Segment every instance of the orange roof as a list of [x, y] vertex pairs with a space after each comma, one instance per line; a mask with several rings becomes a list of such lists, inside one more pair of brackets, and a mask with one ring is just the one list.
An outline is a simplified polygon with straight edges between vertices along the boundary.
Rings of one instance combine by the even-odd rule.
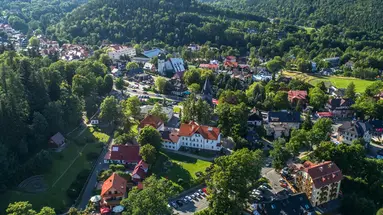
[[119, 193], [123, 193], [123, 195], [126, 191], [126, 189], [127, 181], [116, 173], [113, 173], [103, 184], [101, 192], [101, 196], [102, 196], [106, 193], [112, 188], [116, 189]]
[[327, 161], [317, 164], [313, 164], [312, 162], [306, 161], [304, 164], [305, 169], [303, 170], [309, 174], [313, 181], [314, 185], [317, 189], [335, 182], [341, 181], [343, 178], [342, 171], [338, 168], [336, 164], [331, 161]]
[[307, 97], [307, 91], [294, 90], [290, 90], [289, 92], [288, 90], [288, 98], [290, 101], [294, 99], [305, 100]]
[[142, 128], [148, 125], [149, 125], [157, 129], [158, 128], [164, 123], [159, 117], [152, 115], [148, 115], [140, 122], [139, 127], [140, 128]]
[[220, 134], [220, 129], [215, 127], [211, 127], [207, 126], [199, 125], [193, 121], [188, 124], [181, 124], [179, 131], [179, 136], [191, 136], [196, 133], [201, 135], [206, 139], [213, 140], [217, 140]]

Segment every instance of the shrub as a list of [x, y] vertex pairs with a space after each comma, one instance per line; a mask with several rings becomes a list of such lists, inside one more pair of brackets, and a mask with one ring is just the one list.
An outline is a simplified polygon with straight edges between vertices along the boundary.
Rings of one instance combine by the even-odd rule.
[[109, 168], [113, 170], [114, 171], [124, 171], [125, 170], [125, 166], [121, 164], [110, 164]]

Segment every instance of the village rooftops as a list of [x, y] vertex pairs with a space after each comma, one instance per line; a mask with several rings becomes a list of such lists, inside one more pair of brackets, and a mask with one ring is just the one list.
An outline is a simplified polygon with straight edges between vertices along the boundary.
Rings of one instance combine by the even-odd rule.
[[334, 99], [330, 99], [328, 102], [329, 107], [331, 110], [340, 109], [346, 109], [348, 108], [355, 103], [352, 99], [335, 98]]
[[105, 195], [111, 188], [113, 188], [118, 192], [124, 194], [126, 191], [126, 187], [127, 181], [116, 173], [113, 173], [103, 184], [101, 192], [101, 196]]
[[138, 163], [141, 159], [140, 155], [139, 154], [139, 149], [140, 149], [139, 145], [113, 145], [110, 151], [105, 155], [105, 159], [108, 160], [122, 160], [126, 162], [127, 163]]
[[308, 175], [312, 178], [315, 188], [318, 189], [333, 183], [341, 181], [343, 177], [341, 170], [338, 168], [336, 164], [331, 161], [326, 161], [322, 163], [318, 164], [314, 164], [310, 161], [306, 161], [303, 165], [304, 167], [304, 171], [308, 173]]
[[178, 133], [180, 137], [181, 136], [191, 137], [193, 134], [200, 134], [204, 139], [213, 140], [217, 140], [219, 137], [220, 133], [220, 129], [215, 127], [211, 127], [202, 125], [198, 125], [197, 123], [192, 121], [188, 124], [181, 124], [181, 126]]
[[269, 123], [278, 122], [285, 122], [296, 123], [300, 123], [301, 121], [300, 113], [298, 112], [292, 112], [282, 111], [280, 112], [269, 112], [268, 115], [268, 121]]
[[159, 117], [152, 115], [148, 115], [140, 122], [139, 127], [140, 128], [144, 128], [146, 126], [151, 126], [157, 129], [163, 125], [164, 123]]

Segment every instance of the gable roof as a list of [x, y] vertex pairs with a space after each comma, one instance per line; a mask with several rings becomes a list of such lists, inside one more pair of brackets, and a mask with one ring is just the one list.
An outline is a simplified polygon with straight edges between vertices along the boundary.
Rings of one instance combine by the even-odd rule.
[[342, 180], [343, 176], [341, 171], [337, 166], [336, 164], [331, 161], [325, 161], [325, 162], [318, 164], [314, 164], [310, 162], [305, 162], [304, 164], [305, 168], [304, 171], [308, 173], [308, 175], [312, 178], [315, 188], [319, 189], [320, 188], [328, 185]]
[[289, 122], [296, 123], [301, 122], [300, 112], [286, 112], [282, 111], [280, 112], [269, 112], [268, 115], [268, 122]]
[[158, 128], [164, 123], [159, 117], [152, 115], [148, 115], [140, 122], [139, 127], [139, 128], [143, 128], [148, 125], [153, 127], [157, 129]]
[[248, 117], [248, 121], [262, 121], [263, 120], [261, 116], [260, 116], [255, 112], [251, 113], [250, 113]]
[[57, 145], [62, 145], [65, 140], [64, 136], [59, 132], [58, 131], [55, 135], [50, 138], [51, 141]]
[[178, 143], [179, 137], [178, 132], [174, 131], [162, 131], [161, 134], [163, 140], [166, 141], [174, 143]]
[[259, 205], [260, 206], [258, 210], [258, 211], [262, 211], [263, 209], [264, 214], [269, 215], [282, 215], [280, 214], [288, 215], [307, 214], [303, 212], [314, 212], [313, 206], [311, 204], [307, 197], [305, 193], [299, 193], [301, 194], [292, 195], [287, 198], [283, 199], [274, 200], [268, 203], [264, 203]]
[[142, 179], [146, 177], [146, 173], [145, 172], [140, 166], [136, 165], [136, 168], [135, 166], [133, 173], [132, 171], [132, 176], [135, 175], [137, 175]]
[[354, 104], [355, 102], [351, 99], [334, 98], [328, 101], [328, 105], [329, 104], [331, 109], [338, 109], [347, 108]]
[[307, 91], [297, 90], [292, 90], [288, 91], [288, 97], [289, 101], [293, 100], [294, 99], [305, 100], [307, 97]]
[[102, 196], [112, 188], [116, 189], [119, 193], [121, 193], [125, 194], [127, 181], [116, 173], [113, 173], [103, 184], [101, 192], [101, 196]]
[[105, 159], [108, 160], [122, 160], [128, 163], [136, 163], [140, 161], [141, 159], [139, 152], [140, 147], [137, 145], [114, 145], [109, 152], [105, 155]]
[[187, 136], [187, 137], [191, 136], [196, 133], [201, 135], [204, 139], [215, 140], [217, 140], [220, 134], [220, 129], [216, 127], [203, 126], [199, 125], [195, 122], [194, 123], [193, 121], [188, 124], [181, 124], [178, 134], [180, 136]]
[[352, 133], [358, 135], [358, 137], [362, 137], [367, 131], [371, 131], [372, 130], [372, 126], [367, 122], [368, 123], [360, 122], [361, 121], [353, 122], [347, 121], [341, 125], [338, 129], [341, 132], [346, 132]]

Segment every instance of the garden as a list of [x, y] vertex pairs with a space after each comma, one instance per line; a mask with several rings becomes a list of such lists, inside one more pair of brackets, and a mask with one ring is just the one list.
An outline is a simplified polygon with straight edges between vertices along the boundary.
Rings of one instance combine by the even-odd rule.
[[16, 189], [7, 191], [7, 192], [1, 195], [1, 200], [0, 207], [2, 211], [7, 207], [9, 202], [22, 201], [29, 201], [36, 209], [40, 209], [44, 206], [48, 205], [56, 210], [56, 212], [65, 212], [67, 208], [71, 206], [79, 194], [89, 174], [94, 162], [98, 157], [103, 147], [103, 143], [107, 143], [109, 136], [97, 129], [90, 127], [81, 132], [74, 132], [68, 139], [66, 148], [59, 152], [52, 152], [52, 168], [44, 174], [40, 176], [30, 178], [37, 178], [37, 179], [26, 181], [23, 186], [28, 187], [33, 187], [37, 184], [42, 184], [42, 187], [46, 186], [46, 189], [39, 192], [25, 192], [25, 190]]
[[199, 184], [202, 180], [202, 174], [204, 174], [206, 169], [210, 167], [212, 163], [210, 162], [188, 157], [169, 152], [161, 152], [155, 163], [152, 168], [152, 173], [170, 180], [175, 184], [182, 186], [185, 190]]

